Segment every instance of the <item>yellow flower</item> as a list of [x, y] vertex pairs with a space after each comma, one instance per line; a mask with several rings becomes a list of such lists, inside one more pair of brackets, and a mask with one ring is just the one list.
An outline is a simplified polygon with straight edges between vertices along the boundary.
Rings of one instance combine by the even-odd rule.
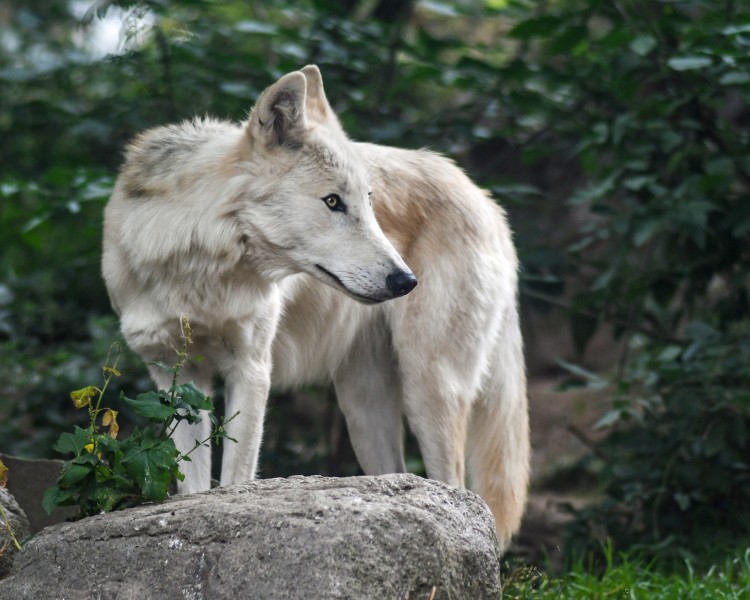
[[92, 443], [90, 443], [86, 445], [85, 444], [84, 448], [86, 451], [90, 453], [93, 452], [94, 448], [94, 444]]
[[102, 417], [102, 426], [109, 426], [109, 435], [115, 440], [119, 431], [119, 426], [117, 422], [117, 418], [118, 412], [111, 409], [106, 409]]
[[98, 390], [95, 386], [87, 386], [87, 387], [71, 392], [70, 396], [76, 408], [82, 408], [88, 406], [96, 395]]

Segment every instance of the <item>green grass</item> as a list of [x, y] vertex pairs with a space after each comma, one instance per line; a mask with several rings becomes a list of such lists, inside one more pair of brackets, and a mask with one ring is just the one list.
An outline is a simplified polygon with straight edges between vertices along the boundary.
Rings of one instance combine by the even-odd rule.
[[595, 574], [582, 562], [575, 563], [570, 571], [557, 577], [549, 576], [533, 567], [522, 566], [508, 573], [504, 579], [504, 600], [510, 600], [621, 599], [666, 600], [750, 599], [750, 548], [746, 548], [739, 555], [699, 571], [688, 562], [676, 573], [664, 573], [650, 565], [623, 556], [615, 563], [608, 556], [608, 563], [602, 574]]

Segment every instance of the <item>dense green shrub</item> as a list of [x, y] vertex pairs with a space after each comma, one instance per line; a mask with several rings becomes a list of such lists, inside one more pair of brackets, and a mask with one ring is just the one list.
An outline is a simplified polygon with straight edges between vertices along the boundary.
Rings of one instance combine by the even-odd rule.
[[588, 524], [579, 540], [591, 540], [593, 530], [615, 537], [619, 543], [697, 545], [715, 531], [750, 532], [750, 282], [750, 27], [750, 6], [743, 3], [710, 1], [623, 3], [589, 0], [548, 4], [546, 9], [517, 23], [509, 33], [522, 47], [506, 97], [514, 107], [526, 106], [542, 126], [528, 153], [560, 152], [573, 154], [589, 182], [567, 197], [569, 206], [584, 206], [590, 214], [569, 253], [563, 276], [583, 287], [572, 305], [574, 335], [582, 347], [599, 324], [608, 324], [627, 339], [627, 348], [615, 377], [613, 408], [599, 424], [609, 431], [599, 449], [606, 461], [601, 472], [608, 500], [585, 512], [577, 526]]

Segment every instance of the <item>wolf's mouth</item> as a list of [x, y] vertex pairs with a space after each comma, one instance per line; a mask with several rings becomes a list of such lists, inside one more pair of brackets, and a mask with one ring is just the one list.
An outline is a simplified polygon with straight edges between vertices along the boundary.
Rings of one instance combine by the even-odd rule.
[[323, 273], [347, 294], [355, 298], [364, 303], [373, 304], [381, 302], [381, 300], [353, 292], [342, 282], [340, 278], [320, 265], [315, 263], [315, 267]]

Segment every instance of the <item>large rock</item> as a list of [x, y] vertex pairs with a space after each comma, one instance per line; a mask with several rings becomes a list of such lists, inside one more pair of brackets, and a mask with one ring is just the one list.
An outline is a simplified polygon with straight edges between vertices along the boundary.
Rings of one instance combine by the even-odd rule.
[[473, 493], [407, 474], [376, 477], [336, 478], [308, 477], [262, 480], [213, 490], [207, 493], [172, 498], [163, 504], [146, 506], [49, 527], [32, 540], [17, 559], [14, 576], [0, 583], [0, 600], [63, 598], [76, 599], [270, 599], [460, 599], [475, 600], [500, 598], [499, 559], [493, 519], [486, 505]]
[[0, 506], [2, 510], [0, 514], [0, 580], [12, 571], [13, 562], [17, 554], [17, 549], [14, 541], [22, 542], [30, 535], [29, 522], [25, 514], [11, 493], [5, 487], [0, 487]]

